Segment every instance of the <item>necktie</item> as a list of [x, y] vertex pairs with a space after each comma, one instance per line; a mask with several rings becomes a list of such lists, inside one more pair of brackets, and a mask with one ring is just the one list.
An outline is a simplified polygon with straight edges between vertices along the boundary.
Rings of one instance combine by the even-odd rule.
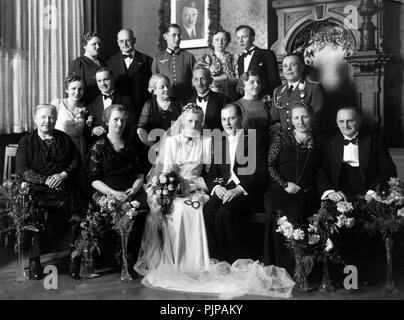
[[124, 54], [122, 55], [124, 59], [128, 58], [132, 59], [132, 55], [130, 54]]
[[350, 144], [351, 143], [354, 145], [358, 144], [357, 143], [357, 138], [355, 138], [350, 140], [348, 139], [344, 139], [344, 146], [346, 146]]
[[199, 103], [200, 101], [200, 104], [203, 100], [204, 101], [206, 102], [208, 98], [208, 95], [206, 95], [202, 97], [198, 96], [197, 99]]
[[104, 100], [109, 99], [111, 99], [112, 101], [113, 95], [112, 94], [108, 95], [104, 94], [103, 95]]
[[288, 97], [289, 97], [291, 93], [292, 93], [294, 88], [293, 89], [293, 85], [291, 85], [288, 89], [287, 93]]

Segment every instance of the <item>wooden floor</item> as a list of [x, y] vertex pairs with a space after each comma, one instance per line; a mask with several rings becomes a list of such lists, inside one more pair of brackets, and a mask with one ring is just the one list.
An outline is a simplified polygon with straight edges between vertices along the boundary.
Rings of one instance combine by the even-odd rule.
[[[48, 290], [44, 288], [44, 281], [36, 281], [32, 280], [25, 283], [15, 283], [16, 261], [11, 259], [8, 263], [0, 265], [0, 299], [5, 300], [161, 300], [218, 300], [217, 296], [209, 295], [189, 294], [181, 292], [175, 292], [146, 288], [141, 283], [141, 278], [136, 279], [131, 283], [127, 284], [121, 283], [119, 272], [112, 270], [96, 270], [96, 272], [102, 274], [98, 278], [86, 280], [73, 280], [66, 273], [66, 264], [68, 251], [42, 256], [42, 265], [52, 264], [57, 266], [59, 271], [58, 284], [58, 290]], [[306, 293], [294, 293], [292, 300], [358, 300], [367, 299], [374, 300], [395, 299], [404, 300], [404, 283], [397, 283], [400, 291], [397, 295], [386, 294], [381, 292], [381, 285], [359, 287], [359, 290], [345, 290], [341, 289], [331, 293], [320, 293], [317, 291]], [[259, 296], [244, 296], [237, 299], [246, 300], [272, 300], [268, 298]]]

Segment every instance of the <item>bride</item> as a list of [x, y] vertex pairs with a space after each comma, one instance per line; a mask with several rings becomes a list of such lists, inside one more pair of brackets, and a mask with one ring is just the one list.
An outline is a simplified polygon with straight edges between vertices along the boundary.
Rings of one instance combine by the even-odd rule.
[[147, 219], [138, 260], [134, 268], [138, 273], [144, 276], [142, 283], [146, 286], [186, 292], [214, 294], [229, 298], [246, 294], [257, 294], [276, 297], [290, 297], [294, 284], [285, 270], [274, 266], [265, 267], [257, 261], [242, 259], [235, 261], [231, 266], [226, 262], [219, 262], [209, 257], [203, 213], [203, 206], [209, 198], [206, 185], [201, 175], [208, 171], [212, 156], [212, 137], [202, 135], [203, 110], [195, 104], [189, 104], [184, 107], [182, 115], [161, 140], [159, 154], [148, 178], [160, 173], [166, 174], [174, 171], [178, 173], [181, 179], [181, 194], [177, 195], [173, 201], [170, 214], [164, 216], [160, 207], [153, 204], [149, 196], [150, 212]]

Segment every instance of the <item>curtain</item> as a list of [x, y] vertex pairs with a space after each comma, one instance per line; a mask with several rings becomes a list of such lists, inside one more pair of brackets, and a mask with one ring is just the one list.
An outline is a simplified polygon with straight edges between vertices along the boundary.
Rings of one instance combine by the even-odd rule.
[[48, 103], [55, 98], [60, 98], [64, 97], [63, 81], [67, 74], [69, 62], [80, 55], [81, 39], [84, 28], [84, 17], [83, 0], [0, 0], [0, 133], [19, 133], [34, 130], [33, 111], [36, 105], [42, 103]]

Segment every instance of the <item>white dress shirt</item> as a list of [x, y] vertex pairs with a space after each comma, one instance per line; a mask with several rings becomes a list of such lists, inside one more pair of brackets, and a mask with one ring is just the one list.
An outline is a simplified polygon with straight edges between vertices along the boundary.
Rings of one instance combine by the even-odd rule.
[[[104, 97], [104, 93], [102, 93], [102, 97], [103, 101], [104, 110], [111, 105], [112, 105], [112, 99], [110, 98], [106, 98]], [[112, 91], [109, 95], [111, 96], [115, 93], [113, 92]]]
[[[358, 146], [358, 142], [355, 144], [349, 143], [348, 145], [344, 145], [343, 161], [353, 167], [359, 167], [359, 161]], [[349, 140], [356, 139], [358, 135], [358, 133], [351, 138], [348, 137], [344, 135], [344, 139], [345, 139]]]
[[[253, 54], [254, 56], [255, 50], [255, 46], [251, 47], [248, 51], [253, 51], [252, 54], [248, 54], [245, 58], [244, 56], [244, 72], [247, 72], [248, 70], [249, 65], [251, 61]], [[247, 51], [244, 51], [244, 53], [247, 53]]]
[[[126, 69], [130, 69], [129, 68], [134, 59], [133, 56], [134, 58], [134, 51], [130, 53], [127, 54], [130, 54], [131, 54], [132, 58], [128, 57], [124, 58], [125, 66], [126, 64]], [[126, 54], [128, 53], [124, 53]]]
[[191, 28], [186, 28], [184, 25], [184, 28], [189, 36], [191, 38], [189, 39], [194, 39], [196, 38], [196, 34], [195, 27]]
[[292, 86], [293, 86], [293, 92], [299, 84], [300, 80], [297, 81], [292, 83], [288, 82], [287, 81], [288, 86], [287, 90], [288, 89]]

